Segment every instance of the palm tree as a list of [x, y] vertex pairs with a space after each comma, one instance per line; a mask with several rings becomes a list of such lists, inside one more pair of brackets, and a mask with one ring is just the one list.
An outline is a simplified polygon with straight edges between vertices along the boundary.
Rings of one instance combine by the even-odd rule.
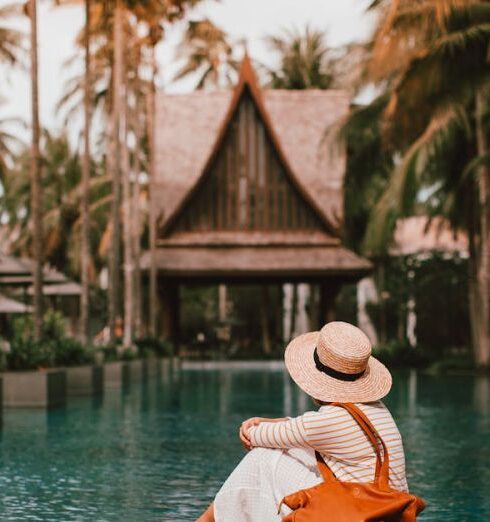
[[90, 149], [91, 105], [91, 67], [90, 60], [91, 4], [90, 0], [85, 0], [85, 12], [84, 45], [85, 56], [84, 87], [84, 144], [82, 174], [82, 189], [81, 208], [82, 224], [80, 257], [81, 275], [80, 323], [80, 333], [82, 342], [87, 343], [89, 336], [90, 297], [89, 293], [90, 287], [89, 271], [91, 254], [90, 253], [90, 172], [91, 153]]
[[387, 181], [393, 169], [396, 151], [383, 139], [383, 129], [382, 118], [388, 102], [388, 96], [384, 93], [374, 99], [370, 104], [354, 106], [346, 118], [328, 130], [327, 134], [339, 141], [346, 144], [348, 149], [346, 175], [344, 186], [344, 201], [345, 215], [343, 240], [347, 246], [357, 252], [361, 252], [363, 240], [365, 236], [371, 210], [378, 200], [386, 186]]
[[[89, 58], [91, 87], [90, 92], [90, 99], [91, 117], [97, 116], [107, 122], [108, 118], [112, 111], [112, 68], [113, 56], [111, 28], [111, 21], [101, 5], [92, 1], [90, 16], [90, 54]], [[77, 49], [73, 55], [64, 64], [65, 69], [73, 68], [77, 71], [65, 82], [64, 91], [57, 105], [57, 110], [65, 111], [65, 125], [69, 124], [77, 112], [84, 107], [85, 89], [85, 67], [80, 75], [80, 62], [84, 63], [86, 59], [85, 52], [86, 33], [84, 28], [77, 36], [75, 41]], [[104, 141], [98, 138], [98, 142]]]
[[[79, 157], [71, 151], [67, 135], [54, 136], [44, 130], [41, 142], [41, 153], [43, 169], [42, 187], [44, 211], [43, 216], [43, 227], [45, 238], [43, 245], [43, 256], [51, 265], [74, 274], [77, 270], [73, 262], [72, 253], [79, 250], [74, 239], [75, 228], [79, 219], [80, 183], [81, 173]], [[15, 157], [14, 166], [7, 170], [3, 182], [2, 208], [13, 237], [12, 246], [13, 252], [27, 256], [32, 249], [35, 239], [34, 231], [30, 225], [32, 218], [32, 211], [30, 199], [31, 186], [30, 171], [30, 155], [28, 150], [24, 150]]]
[[185, 61], [174, 76], [174, 82], [190, 75], [197, 75], [196, 89], [200, 89], [210, 86], [218, 87], [232, 84], [235, 79], [239, 64], [233, 57], [233, 47], [227, 34], [208, 19], [197, 21], [190, 21], [183, 39], [178, 50], [177, 57]]
[[112, 112], [110, 118], [110, 132], [109, 136], [111, 153], [108, 158], [112, 183], [111, 219], [112, 233], [109, 272], [110, 276], [109, 283], [109, 318], [110, 342], [115, 343], [115, 329], [116, 321], [121, 312], [120, 293], [120, 249], [121, 227], [120, 223], [121, 191], [121, 134], [120, 117], [122, 108], [125, 103], [124, 96], [123, 60], [124, 56], [124, 42], [123, 27], [125, 12], [125, 6], [122, 0], [116, 0], [113, 18], [113, 66], [112, 89], [113, 97]]
[[156, 108], [155, 104], [156, 84], [156, 80], [158, 72], [158, 67], [156, 57], [156, 46], [162, 35], [159, 23], [149, 26], [149, 32], [151, 63], [151, 78], [147, 101], [147, 131], [149, 147], [149, 190], [150, 194], [149, 207], [149, 242], [150, 254], [149, 287], [149, 335], [156, 338], [157, 332], [157, 272], [156, 255], [157, 227], [156, 202], [155, 198], [156, 190], [156, 158], [155, 135], [155, 120], [154, 116]]
[[[127, 67], [127, 54], [134, 50], [138, 45], [137, 39], [132, 40], [126, 38], [126, 45], [122, 64], [124, 79], [124, 92], [123, 103], [121, 107], [121, 164], [122, 186], [123, 234], [123, 245], [124, 309], [123, 307], [124, 319], [123, 345], [131, 348], [134, 332], [134, 262], [132, 224], [131, 222], [132, 196], [130, 173], [130, 152], [128, 144], [128, 138], [130, 129], [129, 112], [129, 105], [130, 101], [129, 92], [129, 81]], [[141, 54], [137, 51], [135, 51], [138, 57]], [[139, 63], [136, 68], [138, 71]]]
[[[134, 333], [137, 338], [141, 337], [142, 333], [142, 295], [141, 272], [141, 246], [142, 226], [143, 222], [142, 215], [142, 199], [141, 182], [140, 178], [143, 166], [144, 159], [143, 154], [143, 145], [146, 114], [146, 108], [144, 102], [144, 97], [140, 95], [140, 89], [136, 88], [135, 102], [132, 114], [132, 127], [134, 130], [135, 144], [133, 154], [133, 171], [134, 175], [132, 199], [131, 213], [132, 235], [132, 242], [134, 269], [134, 304], [133, 308], [134, 322]], [[135, 80], [139, 81], [138, 76]]]
[[[114, 67], [113, 81], [114, 101], [113, 106], [112, 127], [115, 155], [115, 164], [113, 172], [112, 235], [110, 305], [109, 313], [111, 336], [113, 340], [114, 322], [119, 306], [118, 287], [119, 251], [120, 233], [119, 210], [121, 202], [121, 181], [123, 181], [125, 206], [127, 216], [130, 208], [129, 171], [129, 158], [126, 139], [126, 129], [121, 133], [121, 115], [125, 127], [127, 119], [127, 85], [124, 76], [125, 39], [123, 37], [123, 20], [129, 7], [137, 20], [145, 22], [149, 28], [152, 57], [150, 96], [154, 98], [156, 67], [155, 48], [163, 33], [161, 25], [163, 20], [171, 22], [182, 17], [187, 9], [195, 4], [197, 0], [176, 0], [161, 2], [136, 2], [128, 5], [122, 0], [116, 0], [113, 35], [114, 48], [113, 69]], [[129, 219], [126, 223], [124, 232], [125, 260], [124, 344], [128, 346], [132, 342], [133, 323], [132, 312], [134, 308], [133, 297], [133, 267], [131, 247], [132, 241]], [[154, 214], [150, 209], [150, 240], [152, 255], [150, 282], [150, 330], [154, 336], [156, 332], [156, 276], [154, 251], [156, 243]], [[152, 143], [154, 133], [152, 128], [150, 142], [150, 151], [154, 150]], [[150, 179], [154, 179], [153, 172], [150, 165]], [[119, 171], [121, 159], [124, 172]]]
[[[13, 161], [15, 154], [15, 149], [19, 142], [18, 138], [11, 133], [9, 129], [13, 124], [18, 124], [21, 122], [16, 118], [3, 118], [0, 122], [0, 181], [2, 181], [6, 175]], [[2, 100], [0, 98], [0, 108], [2, 104]]]
[[31, 165], [30, 169], [31, 179], [31, 201], [32, 223], [34, 238], [33, 245], [34, 269], [33, 280], [34, 294], [33, 299], [34, 321], [34, 335], [36, 339], [40, 338], [42, 331], [43, 303], [43, 236], [42, 211], [41, 171], [39, 147], [40, 135], [39, 112], [38, 77], [37, 22], [37, 5], [36, 0], [29, 0], [27, 5], [30, 24], [30, 53], [31, 75], [31, 122], [32, 130], [31, 153]]
[[[97, 8], [93, 15], [92, 32], [96, 38], [90, 54], [92, 86], [89, 102], [91, 106], [99, 110], [99, 114], [108, 121], [108, 132], [105, 139], [107, 150], [106, 163], [113, 187], [112, 195], [109, 202], [112, 216], [98, 252], [108, 252], [106, 246], [110, 244], [109, 264], [110, 272], [109, 299], [109, 323], [113, 325], [120, 312], [120, 266], [121, 222], [123, 226], [124, 268], [124, 296], [125, 334], [124, 343], [128, 345], [132, 336], [132, 321], [130, 309], [134, 309], [132, 294], [134, 284], [132, 272], [133, 258], [131, 246], [133, 242], [130, 232], [133, 221], [128, 214], [130, 179], [130, 153], [127, 141], [128, 132], [133, 132], [127, 108], [132, 99], [141, 98], [142, 94], [134, 89], [146, 90], [147, 86], [139, 77], [141, 43], [136, 35], [137, 29], [134, 19], [125, 5], [121, 4], [114, 16]], [[80, 96], [83, 92], [85, 100], [84, 79], [77, 74], [68, 81], [66, 91], [59, 103], [59, 107], [68, 107], [67, 118], [71, 118], [79, 103]], [[79, 45], [85, 42], [84, 38], [78, 37], [77, 41]], [[121, 41], [126, 42], [125, 47], [121, 47]], [[119, 49], [116, 60], [115, 49]], [[71, 58], [70, 63], [74, 62], [76, 58]]]
[[380, 12], [380, 19], [372, 44], [372, 54], [367, 73], [368, 80], [384, 85], [388, 103], [381, 119], [384, 131], [384, 141], [394, 147], [402, 156], [391, 176], [385, 191], [373, 212], [366, 236], [366, 246], [372, 252], [380, 252], [390, 237], [397, 217], [414, 211], [421, 188], [432, 188], [432, 197], [427, 200], [427, 212], [439, 211], [447, 215], [455, 227], [463, 225], [468, 232], [470, 243], [470, 312], [475, 360], [481, 366], [490, 366], [490, 170], [488, 166], [487, 119], [489, 103], [486, 93], [490, 78], [490, 67], [487, 57], [490, 34], [490, 3], [485, 1], [459, 0], [442, 2], [427, 0], [415, 3], [405, 0], [392, 3], [381, 1], [373, 3]]
[[[41, 152], [43, 167], [42, 189], [44, 206], [43, 223], [45, 237], [43, 254], [46, 262], [74, 278], [79, 278], [81, 271], [81, 244], [82, 222], [81, 210], [82, 188], [82, 158], [78, 151], [72, 150], [66, 134], [53, 135], [44, 130], [41, 142]], [[33, 239], [31, 223], [29, 160], [29, 149], [26, 148], [16, 156], [4, 179], [4, 190], [0, 199], [1, 211], [9, 231], [9, 242], [11, 252], [18, 255], [29, 255], [32, 249]], [[92, 281], [106, 265], [108, 245], [109, 214], [111, 195], [111, 179], [106, 175], [103, 163], [93, 160], [91, 164], [90, 189], [90, 244], [89, 275]]]
[[155, 120], [154, 115], [156, 107], [155, 103], [156, 83], [158, 72], [158, 65], [156, 57], [156, 48], [164, 34], [162, 22], [166, 21], [171, 23], [181, 19], [187, 11], [201, 0], [177, 0], [170, 2], [158, 3], [150, 9], [136, 8], [135, 12], [139, 19], [145, 23], [148, 29], [145, 46], [149, 50], [150, 58], [150, 82], [147, 94], [147, 131], [149, 155], [149, 214], [148, 218], [150, 263], [149, 271], [148, 332], [150, 336], [157, 337], [157, 305], [158, 301], [156, 252], [157, 230], [156, 199], [156, 177]]
[[[120, 272], [121, 222], [123, 226], [124, 270], [124, 303], [125, 327], [124, 344], [131, 345], [133, 324], [132, 313], [134, 306], [132, 294], [134, 287], [133, 264], [133, 247], [134, 240], [131, 230], [132, 222], [127, 218], [130, 205], [130, 173], [131, 157], [127, 139], [129, 131], [135, 135], [135, 129], [131, 129], [128, 107], [136, 98], [141, 99], [141, 93], [151, 91], [151, 87], [139, 79], [141, 46], [154, 47], [164, 34], [160, 26], [162, 19], [171, 22], [182, 17], [188, 8], [195, 4], [197, 0], [138, 2], [127, 3], [123, 0], [116, 0], [115, 8], [111, 11], [97, 5], [93, 15], [92, 34], [97, 34], [95, 48], [91, 53], [91, 78], [92, 90], [90, 98], [92, 106], [102, 107], [104, 116], [108, 119], [106, 142], [106, 166], [112, 181], [112, 194], [109, 199], [111, 219], [101, 241], [98, 252], [107, 252], [107, 245], [110, 244], [109, 265], [110, 270], [109, 293], [109, 322], [112, 340], [116, 318], [121, 312]], [[84, 90], [85, 80], [77, 75], [70, 79], [60, 105], [73, 104], [67, 115], [72, 115], [78, 104], [76, 100]], [[151, 37], [140, 40], [137, 35], [139, 21], [145, 23], [150, 29]], [[83, 38], [77, 38], [80, 44]], [[126, 217], [122, 222], [121, 216]]]
[[268, 69], [270, 87], [280, 89], [308, 89], [313, 88], [326, 89], [332, 86], [334, 78], [334, 58], [333, 51], [325, 44], [325, 36], [323, 32], [314, 30], [307, 26], [303, 32], [288, 30], [277, 36], [270, 36], [265, 40], [272, 51], [279, 55], [280, 62], [277, 69]]
[[[112, 245], [112, 259], [114, 264], [112, 270], [112, 284], [117, 285], [118, 260], [114, 257], [115, 251], [119, 250], [120, 232], [116, 229], [115, 208], [119, 216], [119, 208], [122, 207], [123, 223], [123, 266], [124, 300], [123, 313], [124, 317], [123, 342], [124, 347], [131, 347], [134, 335], [134, 295], [135, 285], [133, 224], [131, 215], [132, 205], [132, 195], [130, 175], [130, 153], [128, 145], [128, 137], [130, 129], [130, 113], [129, 108], [130, 98], [138, 99], [138, 93], [132, 87], [140, 88], [139, 73], [141, 54], [140, 50], [143, 43], [137, 34], [137, 26], [123, 38], [124, 20], [127, 7], [121, 1], [117, 0], [114, 24], [114, 99], [113, 110], [115, 114], [113, 124], [119, 130], [113, 139], [121, 141], [116, 144], [116, 149], [120, 147], [120, 173], [113, 177], [114, 188], [117, 182], [122, 188], [122, 193], [114, 191], [112, 221], [113, 226]], [[116, 164], [114, 173], [118, 173], [119, 169]], [[117, 300], [115, 293], [113, 299]], [[151, 10], [151, 5], [146, 7]], [[129, 96], [132, 90], [133, 96]], [[116, 162], [119, 157], [117, 153]]]

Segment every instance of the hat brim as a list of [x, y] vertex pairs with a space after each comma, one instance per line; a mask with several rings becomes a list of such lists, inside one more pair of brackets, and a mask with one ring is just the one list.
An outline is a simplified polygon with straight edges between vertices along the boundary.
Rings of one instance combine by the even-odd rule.
[[392, 378], [388, 369], [379, 361], [371, 356], [368, 361], [367, 367], [363, 375], [354, 381], [345, 381], [329, 376], [317, 369], [314, 359], [314, 351], [317, 345], [319, 332], [310, 332], [297, 337], [290, 342], [285, 351], [285, 364], [292, 378], [300, 388], [313, 398], [325, 402], [371, 402], [379, 400], [388, 394], [392, 385]]

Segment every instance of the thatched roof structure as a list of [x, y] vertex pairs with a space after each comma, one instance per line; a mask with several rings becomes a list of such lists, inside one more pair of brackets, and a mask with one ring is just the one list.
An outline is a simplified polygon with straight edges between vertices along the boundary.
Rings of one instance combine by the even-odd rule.
[[[334, 230], [339, 228], [343, 215], [343, 181], [346, 163], [345, 151], [325, 141], [326, 130], [348, 113], [350, 101], [348, 93], [338, 90], [266, 90], [256, 93], [276, 140], [276, 146], [280, 148], [296, 181], [306, 196]], [[214, 151], [219, 145], [220, 134], [226, 130], [227, 123], [237, 104], [241, 92], [240, 83], [234, 91], [198, 91], [183, 95], [160, 94], [157, 101], [156, 124], [158, 198], [160, 225], [164, 226], [172, 217], [201, 178]], [[251, 85], [254, 91], [258, 90], [255, 79], [250, 77], [250, 72], [245, 70], [246, 77], [242, 74], [241, 84]]]
[[463, 256], [468, 256], [468, 238], [465, 232], [461, 231], [457, 232], [451, 229], [449, 222], [441, 216], [430, 218], [427, 216], [415, 216], [398, 220], [395, 231], [392, 245], [389, 251], [391, 255], [396, 256], [424, 254], [430, 252], [439, 252], [447, 254], [459, 254]]
[[16, 257], [2, 254], [0, 254], [0, 276], [11, 276], [30, 275], [32, 272], [32, 268], [21, 258]]
[[[29, 258], [11, 256], [0, 254], [0, 285], [9, 286], [28, 286], [33, 283], [34, 261]], [[43, 283], [48, 284], [63, 283], [68, 281], [65, 275], [52, 267], [46, 266], [43, 271]]]
[[[213, 278], [221, 275], [238, 279], [245, 277], [254, 277], [263, 278], [274, 277], [292, 280], [296, 279], [300, 280], [321, 277], [327, 273], [331, 276], [357, 277], [359, 272], [368, 273], [371, 265], [367, 262], [363, 263], [359, 257], [347, 249], [337, 246], [305, 246], [298, 249], [298, 245], [278, 247], [258, 247], [250, 244], [249, 246], [232, 248], [225, 246], [212, 248], [204, 247], [180, 247], [165, 249], [159, 249], [157, 253], [157, 266], [166, 267], [165, 273], [169, 276], [175, 276], [183, 278], [196, 276]], [[148, 252], [144, 254], [143, 264], [149, 266]]]
[[26, 313], [30, 312], [32, 308], [30, 306], [10, 298], [0, 293], [0, 314], [11, 314]]
[[[79, 296], [81, 295], [81, 285], [73, 281], [67, 281], [59, 283], [47, 284], [43, 286], [43, 295], [48, 296], [64, 296], [68, 297]], [[27, 290], [27, 294], [31, 296], [34, 293], [32, 285]]]
[[[234, 90], [213, 92], [199, 91], [184, 95], [158, 95], [156, 116], [156, 194], [158, 222], [158, 247], [157, 266], [163, 275], [181, 277], [215, 277], [219, 278], [250, 277], [319, 279], [331, 276], [355, 280], [370, 271], [371, 263], [342, 247], [340, 233], [343, 221], [343, 181], [346, 164], [346, 151], [325, 142], [326, 131], [348, 113], [350, 101], [347, 92], [312, 90], [261, 90], [247, 56], [242, 63], [239, 81]], [[150, 262], [146, 253], [142, 265], [147, 268]]]

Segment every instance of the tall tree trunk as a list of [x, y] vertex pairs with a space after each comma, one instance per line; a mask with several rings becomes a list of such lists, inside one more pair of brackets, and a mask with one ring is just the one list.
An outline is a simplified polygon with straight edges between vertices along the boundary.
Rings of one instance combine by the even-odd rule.
[[115, 342], [116, 319], [120, 317], [120, 227], [121, 188], [120, 133], [120, 120], [122, 96], [121, 92], [123, 81], [122, 74], [123, 30], [123, 23], [124, 9], [122, 0], [116, 0], [114, 16], [113, 41], [114, 45], [113, 100], [111, 129], [112, 133], [111, 137], [114, 154], [111, 159], [112, 167], [112, 202], [111, 211], [112, 233], [110, 260], [109, 314], [110, 340], [111, 344]]
[[30, 60], [31, 70], [32, 138], [30, 154], [31, 212], [33, 239], [34, 269], [34, 298], [33, 302], [34, 308], [34, 334], [36, 339], [40, 338], [42, 330], [43, 298], [43, 239], [42, 206], [41, 170], [40, 157], [40, 135], [39, 112], [38, 79], [37, 21], [37, 5], [36, 0], [30, 0], [28, 5], [30, 24]]
[[148, 131], [150, 158], [149, 200], [149, 237], [150, 259], [149, 282], [149, 335], [154, 337], [156, 336], [157, 310], [157, 276], [156, 255], [157, 223], [155, 194], [156, 184], [155, 133], [155, 103], [156, 81], [157, 68], [155, 46], [154, 44], [151, 49], [152, 55], [152, 71], [151, 82], [148, 100]]
[[124, 214], [123, 225], [124, 267], [124, 320], [123, 343], [125, 347], [131, 347], [133, 339], [133, 265], [131, 211], [131, 197], [130, 166], [129, 149], [127, 144], [128, 124], [127, 92], [125, 79], [126, 77], [126, 63], [122, 52], [123, 62], [124, 80], [120, 90], [124, 93], [121, 105], [121, 130], [122, 134], [121, 139], [122, 175], [123, 203], [123, 210]]
[[472, 182], [469, 204], [469, 211], [467, 217], [468, 243], [469, 247], [468, 278], [468, 300], [469, 304], [470, 336], [472, 348], [477, 346], [478, 338], [478, 330], [476, 318], [478, 317], [478, 294], [477, 269], [476, 265], [477, 255], [477, 240], [479, 224], [478, 197], [478, 190], [476, 182]]
[[[475, 263], [477, 284], [472, 287], [477, 306], [473, 306], [474, 315], [471, 319], [475, 322], [472, 329], [475, 333], [474, 346], [476, 365], [483, 367], [490, 367], [490, 167], [483, 165], [478, 168], [479, 240], [476, 250], [476, 258]], [[484, 93], [481, 89], [476, 96], [476, 140], [478, 157], [489, 153], [489, 145], [487, 131], [484, 125], [484, 120], [486, 101]]]
[[[141, 215], [140, 206], [141, 188], [139, 179], [141, 168], [141, 160], [140, 156], [141, 152], [142, 128], [142, 121], [139, 109], [140, 109], [141, 101], [137, 92], [137, 98], [135, 104], [134, 118], [135, 140], [134, 160], [133, 169], [135, 178], [133, 183], [132, 206], [132, 237], [133, 245], [134, 267], [134, 335], [141, 338], [142, 315], [141, 266], [140, 268], [141, 254], [141, 246], [140, 242], [141, 230]], [[140, 88], [138, 84], [137, 90]]]
[[80, 335], [82, 342], [87, 343], [89, 339], [89, 281], [90, 251], [90, 211], [89, 207], [90, 201], [90, 136], [91, 100], [90, 75], [90, 13], [91, 5], [90, 0], [85, 0], [85, 32], [84, 37], [85, 59], [84, 94], [84, 147], [82, 171], [82, 185], [81, 208], [82, 225], [81, 238], [81, 288], [80, 311]]

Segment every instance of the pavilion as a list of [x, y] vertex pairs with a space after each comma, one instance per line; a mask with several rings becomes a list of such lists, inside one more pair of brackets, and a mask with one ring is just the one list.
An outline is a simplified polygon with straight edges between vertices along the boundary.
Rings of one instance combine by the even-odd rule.
[[[13, 256], [0, 253], [0, 314], [26, 313], [33, 310], [29, 304], [34, 293], [33, 283], [34, 261], [30, 258]], [[50, 266], [44, 266], [43, 271], [43, 297], [47, 307], [61, 311], [67, 319], [67, 326], [70, 332], [74, 334], [78, 331], [79, 311], [79, 304], [81, 289], [79, 284], [70, 280], [62, 273]], [[20, 299], [20, 301], [14, 300], [13, 298]]]
[[[371, 271], [371, 263], [342, 246], [343, 204], [343, 182], [346, 165], [345, 150], [334, 150], [325, 143], [325, 130], [348, 113], [350, 102], [348, 94], [338, 90], [261, 90], [250, 61], [246, 55], [242, 64], [238, 83], [233, 90], [198, 91], [183, 95], [160, 94], [157, 98], [156, 122], [157, 248], [157, 259], [162, 335], [172, 339], [177, 339], [179, 319], [179, 286], [193, 283], [212, 284], [279, 284], [304, 281], [320, 288], [319, 324], [333, 318], [333, 303], [342, 284], [357, 281]], [[143, 258], [144, 269], [149, 267], [149, 252]]]

